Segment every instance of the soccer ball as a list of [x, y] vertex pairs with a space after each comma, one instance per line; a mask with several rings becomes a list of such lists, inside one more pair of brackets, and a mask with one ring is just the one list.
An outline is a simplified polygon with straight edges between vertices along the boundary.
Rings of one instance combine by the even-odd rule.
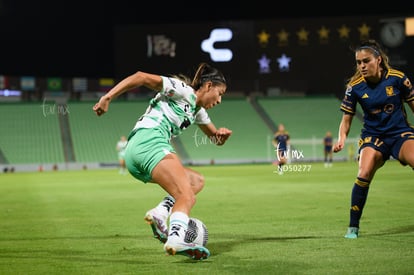
[[188, 228], [185, 237], [185, 241], [189, 243], [194, 243], [200, 246], [206, 246], [208, 241], [208, 230], [205, 224], [200, 220], [196, 218], [191, 218], [189, 219]]

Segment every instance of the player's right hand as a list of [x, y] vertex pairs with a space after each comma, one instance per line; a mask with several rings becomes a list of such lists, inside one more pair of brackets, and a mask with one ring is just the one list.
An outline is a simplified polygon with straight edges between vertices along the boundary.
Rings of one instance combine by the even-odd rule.
[[100, 116], [107, 112], [109, 105], [109, 100], [103, 96], [102, 96], [98, 102], [94, 105], [93, 110], [98, 116]]
[[344, 147], [344, 143], [342, 142], [338, 142], [334, 144], [333, 148], [333, 152], [336, 153], [341, 151]]

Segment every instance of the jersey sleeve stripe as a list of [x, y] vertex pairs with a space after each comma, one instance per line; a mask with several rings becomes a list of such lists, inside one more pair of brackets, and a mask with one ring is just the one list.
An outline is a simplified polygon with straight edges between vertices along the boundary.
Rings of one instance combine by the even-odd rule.
[[340, 108], [343, 112], [354, 115], [355, 113], [355, 111], [354, 111], [350, 108], [342, 104]]

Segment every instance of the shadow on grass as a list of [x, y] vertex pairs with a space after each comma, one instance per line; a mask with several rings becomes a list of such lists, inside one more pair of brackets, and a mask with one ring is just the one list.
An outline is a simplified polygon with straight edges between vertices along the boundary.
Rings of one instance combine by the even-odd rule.
[[58, 237], [54, 236], [36, 237], [30, 237], [12, 238], [2, 239], [0, 236], [0, 242], [3, 241], [44, 241], [51, 240], [49, 241], [58, 240], [85, 240], [83, 239], [92, 240], [101, 240], [99, 239], [106, 240], [119, 238], [126, 239], [132, 239], [136, 240], [137, 239], [137, 235], [125, 235], [113, 234], [115, 235], [103, 236], [62, 236]]
[[392, 235], [408, 233], [414, 232], [414, 225], [409, 225], [407, 226], [397, 227], [388, 229], [378, 233], [371, 234], [367, 234], [365, 235], [376, 236], [381, 236]]
[[[0, 239], [0, 258], [19, 259], [50, 259], [67, 261], [113, 263], [136, 264], [151, 264], [152, 260], [139, 256], [143, 253], [142, 250], [135, 246], [133, 242], [140, 241], [140, 238], [136, 235], [123, 235], [115, 234], [104, 236], [62, 236], [28, 237]], [[85, 241], [95, 241], [104, 243], [108, 241], [113, 242], [112, 240], [131, 240], [131, 246], [119, 245], [114, 245], [113, 249], [109, 252], [104, 249], [95, 249], [91, 246], [84, 249], [64, 248], [62, 246], [67, 245], [67, 241]], [[145, 250], [145, 256], [152, 255], [156, 256], [160, 254], [155, 248], [149, 248]], [[11, 241], [17, 244], [15, 248], [11, 247], [7, 248], [2, 247], [1, 243]], [[59, 248], [50, 246], [55, 241], [65, 241]], [[25, 246], [18, 245], [20, 241]], [[31, 241], [36, 244], [31, 246]]]
[[236, 235], [232, 235], [228, 237], [229, 241], [219, 242], [210, 242], [207, 246], [212, 253], [214, 250], [214, 255], [219, 255], [226, 252], [232, 251], [234, 246], [238, 246], [242, 244], [250, 243], [271, 242], [275, 241], [276, 242], [280, 242], [292, 240], [316, 239], [322, 238], [317, 236], [303, 236], [281, 237], [268, 237], [270, 236], [262, 237], [257, 237]]
[[[228, 237], [221, 235], [219, 239], [228, 239], [228, 241], [214, 242], [209, 243], [207, 246], [214, 255], [218, 255], [222, 253], [228, 252], [233, 250], [235, 246], [240, 246], [238, 245], [249, 243], [272, 242], [281, 242], [293, 240], [298, 240], [321, 239], [329, 239], [333, 236], [290, 236], [279, 237], [275, 236], [274, 237], [270, 236], [259, 237], [253, 236], [229, 235]], [[370, 234], [364, 234], [364, 236], [383, 236], [410, 233], [414, 232], [414, 225], [409, 225], [407, 226], [397, 227], [388, 229], [378, 233]], [[335, 239], [342, 237], [335, 236]]]

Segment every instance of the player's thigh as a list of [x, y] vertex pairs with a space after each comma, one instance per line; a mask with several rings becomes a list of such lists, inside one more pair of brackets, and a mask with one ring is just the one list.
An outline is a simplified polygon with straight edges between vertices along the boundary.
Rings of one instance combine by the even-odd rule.
[[384, 160], [381, 152], [371, 147], [367, 146], [365, 147], [360, 150], [359, 163], [358, 177], [365, 178], [363, 179], [371, 180], [375, 174], [376, 170], [381, 167], [384, 163]]
[[410, 139], [408, 140], [406, 140], [402, 145], [399, 154], [399, 160], [403, 163], [410, 165], [412, 167], [414, 167], [414, 140]]
[[190, 180], [185, 169], [177, 155], [173, 153], [169, 153], [152, 169], [152, 181], [158, 184], [171, 195], [176, 199], [181, 196], [185, 196], [194, 194], [191, 184]]

